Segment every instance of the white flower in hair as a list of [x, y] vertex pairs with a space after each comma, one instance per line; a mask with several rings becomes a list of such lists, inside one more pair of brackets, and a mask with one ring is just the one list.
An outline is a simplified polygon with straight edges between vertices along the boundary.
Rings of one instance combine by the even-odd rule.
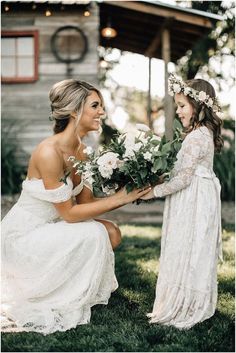
[[184, 90], [184, 95], [189, 95], [191, 92], [191, 88], [189, 87], [185, 87]]
[[176, 93], [180, 93], [181, 91], [181, 86], [177, 83], [173, 85], [174, 92]]
[[186, 83], [172, 74], [171, 74], [168, 80], [168, 90], [170, 95], [173, 96], [177, 93], [181, 93], [181, 92], [186, 96], [188, 96], [192, 98], [197, 102], [201, 104], [205, 104], [208, 108], [210, 108], [215, 112], [220, 112], [220, 109], [221, 110], [216, 98], [210, 97], [210, 96], [205, 93], [207, 92], [201, 91], [195, 90], [195, 89], [186, 85]]
[[206, 100], [207, 96], [207, 95], [204, 91], [200, 91], [198, 97], [201, 102], [204, 102]]
[[211, 98], [209, 98], [208, 101], [209, 106], [212, 107], [213, 105], [213, 99]]

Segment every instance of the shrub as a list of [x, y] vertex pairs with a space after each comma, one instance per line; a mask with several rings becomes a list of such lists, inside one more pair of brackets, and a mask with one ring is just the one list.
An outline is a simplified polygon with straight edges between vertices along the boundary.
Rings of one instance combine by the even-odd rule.
[[14, 130], [14, 124], [6, 126], [2, 128], [1, 151], [1, 190], [2, 194], [6, 194], [9, 195], [14, 194], [19, 192], [21, 188], [21, 184], [25, 176], [26, 172], [26, 168], [19, 163], [19, 160], [17, 160], [17, 151], [19, 151], [18, 143], [16, 133]]
[[235, 122], [227, 120], [224, 123], [224, 127], [222, 130], [222, 135], [224, 139], [224, 146], [220, 154], [216, 154], [214, 160], [214, 170], [216, 174], [220, 181], [222, 189], [221, 194], [222, 200], [229, 201], [233, 201], [235, 196], [235, 142], [234, 137], [235, 139], [234, 128]]

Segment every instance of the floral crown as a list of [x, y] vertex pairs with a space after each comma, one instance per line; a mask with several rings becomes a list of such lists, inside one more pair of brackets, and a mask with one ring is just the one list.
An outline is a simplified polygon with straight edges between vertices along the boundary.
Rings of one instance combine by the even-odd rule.
[[210, 108], [216, 113], [220, 112], [221, 110], [216, 98], [211, 97], [204, 92], [205, 91], [200, 91], [196, 90], [191, 87], [187, 86], [187, 84], [172, 74], [171, 74], [168, 80], [168, 90], [170, 95], [173, 96], [177, 93], [182, 93], [186, 96], [189, 96], [199, 103], [201, 104], [205, 104], [208, 108]]

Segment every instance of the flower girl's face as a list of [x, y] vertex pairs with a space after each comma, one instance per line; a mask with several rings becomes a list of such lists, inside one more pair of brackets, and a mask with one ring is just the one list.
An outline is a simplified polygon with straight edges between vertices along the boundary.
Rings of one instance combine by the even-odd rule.
[[104, 115], [104, 109], [101, 100], [98, 95], [95, 91], [91, 91], [93, 92], [87, 97], [85, 101], [82, 115], [79, 121], [79, 125], [80, 129], [81, 130], [86, 133], [90, 131], [95, 131], [99, 130], [101, 124], [101, 120]]
[[193, 108], [191, 104], [189, 102], [185, 95], [181, 93], [177, 93], [176, 95], [175, 93], [175, 102], [177, 106], [177, 108], [176, 112], [180, 119], [184, 128], [188, 128], [189, 127], [191, 118], [193, 114]]

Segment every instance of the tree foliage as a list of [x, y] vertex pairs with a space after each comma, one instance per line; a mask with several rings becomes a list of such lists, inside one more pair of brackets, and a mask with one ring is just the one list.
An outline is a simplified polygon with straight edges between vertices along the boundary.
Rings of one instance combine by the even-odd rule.
[[[210, 78], [216, 79], [216, 82], [220, 87], [222, 79], [226, 79], [224, 71], [222, 67], [224, 59], [231, 57], [232, 63], [233, 64], [235, 49], [234, 41], [235, 23], [235, 15], [234, 17], [235, 4], [232, 2], [214, 1], [191, 1], [192, 8], [210, 13], [214, 13], [222, 16], [222, 21], [218, 21], [215, 28], [211, 33], [206, 35], [199, 41], [195, 45], [192, 50], [188, 51], [185, 57], [181, 58], [178, 63], [178, 67], [181, 74], [185, 79], [192, 79], [200, 71]], [[229, 73], [231, 80], [227, 77], [228, 84], [233, 84], [233, 79], [234, 73], [233, 70]], [[218, 64], [219, 69], [213, 68], [211, 59], [214, 59]]]

